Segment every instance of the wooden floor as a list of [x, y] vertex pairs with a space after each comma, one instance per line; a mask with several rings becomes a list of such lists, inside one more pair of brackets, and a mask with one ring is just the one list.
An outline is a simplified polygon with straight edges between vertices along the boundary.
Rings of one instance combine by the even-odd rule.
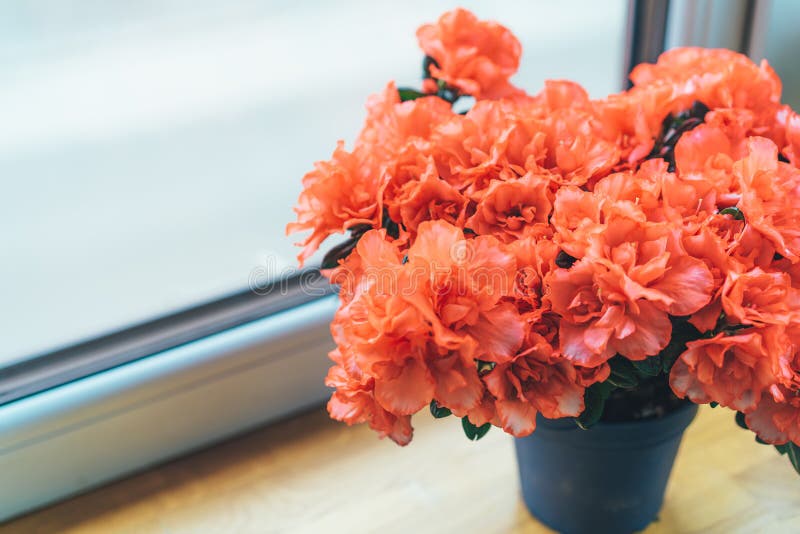
[[[80, 496], [0, 526], [0, 533], [59, 532], [108, 533], [225, 533], [229, 532], [332, 533], [532, 533], [549, 532], [528, 515], [519, 497], [511, 438], [494, 428], [481, 442], [467, 442], [456, 419], [435, 421], [427, 415], [417, 417], [415, 440], [405, 449], [377, 439], [365, 426], [351, 428], [328, 420], [322, 409], [247, 435]], [[679, 454], [660, 520], [649, 528], [647, 533], [800, 533], [800, 481], [787, 461], [770, 448], [757, 445], [750, 434], [736, 427], [731, 412], [704, 407], [688, 431]]]

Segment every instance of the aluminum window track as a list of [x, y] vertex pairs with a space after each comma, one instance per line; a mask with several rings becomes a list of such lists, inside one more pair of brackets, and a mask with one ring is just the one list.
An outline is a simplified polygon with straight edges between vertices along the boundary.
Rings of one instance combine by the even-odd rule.
[[339, 300], [320, 278], [315, 284], [274, 296], [238, 295], [55, 353], [27, 368], [6, 374], [0, 384], [5, 399], [0, 415], [0, 521], [91, 488], [320, 403], [330, 395], [323, 382], [329, 364], [326, 353], [333, 347], [328, 327]]

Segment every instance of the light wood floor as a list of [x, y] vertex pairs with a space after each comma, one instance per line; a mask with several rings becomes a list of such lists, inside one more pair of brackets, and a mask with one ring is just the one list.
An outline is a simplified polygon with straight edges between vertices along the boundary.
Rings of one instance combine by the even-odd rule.
[[[328, 420], [321, 409], [178, 460], [0, 526], [0, 533], [59, 532], [108, 533], [224, 533], [231, 532], [350, 533], [532, 533], [549, 532], [528, 515], [519, 497], [511, 438], [494, 428], [481, 442], [467, 442], [455, 418], [436, 421], [426, 415], [417, 417], [415, 440], [405, 449], [377, 439], [365, 426], [351, 428]], [[688, 430], [673, 473], [660, 521], [650, 526], [647, 533], [800, 533], [800, 480], [787, 461], [769, 447], [757, 445], [750, 434], [736, 427], [731, 412], [706, 407]]]

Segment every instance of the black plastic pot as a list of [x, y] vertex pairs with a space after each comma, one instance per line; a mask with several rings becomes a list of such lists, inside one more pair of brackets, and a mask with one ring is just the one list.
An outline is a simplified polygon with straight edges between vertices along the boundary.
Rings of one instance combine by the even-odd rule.
[[688, 404], [662, 418], [636, 422], [614, 423], [599, 423], [587, 431], [579, 429], [571, 418], [552, 420], [538, 417], [536, 430], [531, 436], [515, 439], [523, 498], [530, 512], [544, 524], [562, 533], [625, 534], [643, 529], [655, 519], [661, 507], [665, 489], [683, 433], [697, 413], [697, 405]]

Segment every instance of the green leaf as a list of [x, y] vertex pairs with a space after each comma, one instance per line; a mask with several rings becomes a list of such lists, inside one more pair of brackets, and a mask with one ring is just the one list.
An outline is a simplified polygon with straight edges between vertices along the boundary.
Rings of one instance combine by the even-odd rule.
[[719, 214], [724, 215], [730, 215], [736, 220], [744, 220], [745, 218], [743, 212], [737, 207], [729, 207], [719, 211]]
[[630, 360], [621, 356], [616, 356], [609, 361], [611, 372], [607, 381], [619, 388], [628, 389], [635, 388], [638, 384], [638, 378], [635, 367]]
[[652, 377], [656, 376], [662, 372], [662, 368], [663, 362], [660, 354], [649, 357], [644, 360], [631, 362], [633, 366], [640, 375], [646, 377]]
[[701, 334], [686, 318], [680, 317], [671, 317], [672, 327], [672, 337], [669, 344], [663, 349], [659, 355], [662, 361], [662, 368], [665, 373], [669, 374], [675, 362], [686, 349], [686, 342], [701, 338]]
[[479, 427], [476, 426], [469, 421], [468, 417], [462, 417], [462, 426], [466, 437], [472, 441], [476, 441], [482, 438], [490, 430], [491, 424], [487, 422], [483, 425]]
[[796, 472], [800, 473], [800, 447], [789, 441], [786, 445], [788, 446], [787, 450], [787, 454]]
[[593, 384], [585, 390], [584, 397], [584, 410], [575, 420], [576, 424], [582, 429], [587, 430], [596, 423], [598, 422], [602, 415], [606, 401], [610, 394], [615, 388], [615, 387], [607, 381], [606, 382]]
[[428, 96], [424, 93], [410, 88], [398, 88], [399, 99], [403, 102], [413, 100], [423, 97]]
[[452, 105], [459, 99], [461, 95], [457, 88], [447, 85], [445, 81], [440, 79], [441, 80], [437, 80], [437, 89], [436, 96], [446, 101]]
[[788, 454], [787, 453], [789, 449], [789, 443], [785, 443], [787, 444], [774, 445], [774, 448], [782, 455]]
[[662, 368], [665, 373], [669, 374], [673, 365], [683, 351], [675, 350], [671, 343], [664, 349], [660, 355], [662, 360]]
[[451, 410], [445, 407], [439, 405], [436, 400], [432, 400], [430, 404], [430, 410], [433, 417], [438, 419], [446, 417], [452, 414]]
[[617, 387], [624, 389], [631, 389], [635, 388], [638, 384], [638, 380], [634, 377], [621, 375], [617, 375], [613, 374], [608, 377], [608, 382]]
[[572, 267], [577, 260], [578, 259], [570, 255], [562, 250], [560, 250], [556, 256], [555, 263], [558, 267], [568, 269]]
[[361, 236], [361, 235], [354, 236], [330, 249], [324, 256], [320, 266], [321, 269], [331, 269], [338, 266], [340, 260], [347, 258], [352, 251], [356, 246]]
[[495, 368], [496, 364], [495, 362], [484, 361], [480, 360], [475, 360], [477, 368], [478, 374], [481, 376], [485, 375], [490, 372]]
[[389, 217], [388, 210], [384, 207], [382, 218], [382, 227], [387, 230], [387, 235], [396, 240], [399, 236], [400, 226]]
[[709, 403], [709, 405], [711, 408], [715, 408], [719, 406], [719, 403], [715, 401], [713, 401]]
[[338, 266], [340, 260], [346, 259], [356, 246], [363, 234], [373, 227], [369, 224], [359, 224], [349, 228], [350, 238], [331, 248], [324, 256], [320, 266], [321, 269], [330, 269]]
[[431, 78], [430, 67], [433, 65], [440, 67], [439, 63], [432, 57], [426, 55], [423, 60], [422, 66], [423, 74], [423, 79]]
[[735, 420], [738, 426], [746, 430], [749, 430], [745, 420], [745, 414], [741, 412], [737, 411], [735, 416]]

